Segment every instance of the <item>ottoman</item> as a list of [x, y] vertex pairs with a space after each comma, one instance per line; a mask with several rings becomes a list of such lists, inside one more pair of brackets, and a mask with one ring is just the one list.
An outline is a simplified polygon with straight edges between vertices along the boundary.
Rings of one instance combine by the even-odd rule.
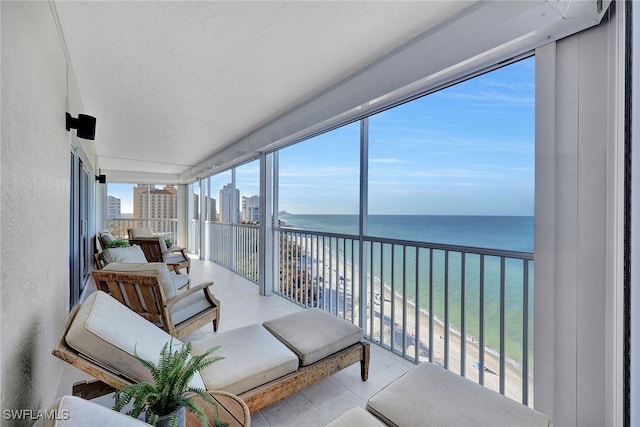
[[357, 407], [349, 410], [325, 426], [326, 427], [383, 427], [386, 425], [361, 407]]
[[363, 332], [361, 328], [345, 320], [317, 308], [313, 308], [298, 312], [265, 322], [262, 325], [299, 357], [300, 367], [309, 365], [361, 341], [363, 337]]
[[434, 426], [515, 427], [549, 427], [550, 419], [544, 415], [524, 405], [460, 376], [432, 363], [423, 362], [393, 382], [369, 399], [366, 409], [389, 426], [414, 427]]

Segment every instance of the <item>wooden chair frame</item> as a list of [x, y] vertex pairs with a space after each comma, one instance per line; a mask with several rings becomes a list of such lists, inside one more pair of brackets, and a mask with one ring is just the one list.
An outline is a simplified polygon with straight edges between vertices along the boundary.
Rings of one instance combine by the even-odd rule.
[[[211, 289], [213, 282], [208, 282], [190, 288], [170, 299], [165, 298], [164, 290], [157, 276], [114, 271], [96, 270], [92, 272], [98, 290], [106, 292], [121, 303], [147, 320], [155, 324], [176, 338], [181, 339], [212, 321], [214, 331], [217, 331], [220, 317], [220, 301], [215, 298]], [[211, 307], [178, 324], [174, 324], [171, 314], [171, 306], [197, 292], [203, 292]]]
[[[137, 238], [130, 238], [128, 242], [132, 245], [140, 245], [148, 262], [161, 262], [166, 263], [178, 273], [180, 273], [178, 269], [186, 268], [188, 274], [190, 273], [191, 259], [187, 256], [185, 248], [178, 247], [174, 247], [174, 249], [163, 252], [159, 240], [162, 237], [141, 237]], [[166, 256], [172, 253], [180, 253], [184, 259], [184, 261], [177, 263], [168, 263]]]
[[[300, 368], [294, 372], [254, 388], [238, 395], [247, 405], [252, 414], [279, 401], [355, 363], [359, 362], [362, 380], [367, 381], [370, 357], [370, 343], [362, 341], [344, 349], [312, 364]], [[69, 346], [66, 342], [66, 335], [80, 307], [78, 304], [73, 310], [52, 353], [60, 359], [76, 367], [97, 379], [96, 381], [75, 383], [73, 387], [73, 395], [91, 399], [114, 391], [134, 382], [115, 370], [109, 369], [98, 362], [88, 358]]]

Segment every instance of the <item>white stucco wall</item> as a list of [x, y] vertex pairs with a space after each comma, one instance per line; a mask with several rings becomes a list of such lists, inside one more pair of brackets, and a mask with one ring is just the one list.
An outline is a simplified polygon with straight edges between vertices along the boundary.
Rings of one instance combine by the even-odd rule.
[[[1, 70], [1, 212], [1, 275], [0, 290], [2, 346], [1, 409], [40, 409], [48, 407], [52, 402], [64, 364], [50, 354], [69, 312], [69, 174], [71, 135], [65, 128], [65, 111], [77, 112], [77, 94], [73, 93], [74, 84], [68, 84], [65, 52], [57, 29], [55, 12], [48, 2], [3, 2], [1, 3], [2, 35]], [[33, 420], [11, 421], [11, 425], [31, 425]]]

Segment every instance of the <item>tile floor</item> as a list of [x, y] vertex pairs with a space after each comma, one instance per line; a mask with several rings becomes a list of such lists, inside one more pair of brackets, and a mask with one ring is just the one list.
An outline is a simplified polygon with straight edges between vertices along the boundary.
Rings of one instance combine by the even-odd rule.
[[[252, 427], [276, 426], [281, 427], [308, 427], [323, 426], [351, 408], [357, 406], [364, 407], [369, 397], [414, 366], [411, 362], [405, 360], [372, 343], [369, 379], [365, 382], [361, 381], [359, 364], [353, 365], [280, 402], [252, 415]], [[276, 295], [266, 297], [259, 295], [257, 285], [213, 263], [193, 259], [192, 263], [191, 278], [193, 286], [208, 281], [214, 281], [215, 296], [221, 300], [221, 309], [220, 332], [254, 323], [261, 323], [266, 320], [303, 309], [302, 308]], [[73, 382], [92, 378], [70, 365], [65, 365], [58, 391], [59, 396], [70, 393]], [[212, 326], [208, 325], [188, 336], [186, 340], [191, 341], [212, 333]], [[111, 406], [113, 402], [112, 394], [94, 400], [106, 406]]]

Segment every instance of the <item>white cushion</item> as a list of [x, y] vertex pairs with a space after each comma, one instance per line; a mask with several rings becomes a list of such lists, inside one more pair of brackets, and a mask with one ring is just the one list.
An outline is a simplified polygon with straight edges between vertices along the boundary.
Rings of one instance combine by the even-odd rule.
[[[68, 345], [82, 354], [106, 367], [122, 374], [135, 381], [149, 381], [154, 380], [149, 372], [133, 355], [136, 354], [143, 359], [157, 361], [160, 353], [164, 345], [172, 340], [174, 347], [183, 343], [179, 340], [172, 337], [164, 331], [135, 313], [104, 292], [98, 291], [89, 296], [81, 306], [65, 338]], [[201, 377], [197, 372], [189, 384], [194, 387], [205, 387]]]
[[516, 426], [522, 427], [529, 426], [549, 427], [550, 422], [549, 418], [538, 412], [483, 386], [473, 382], [432, 363], [423, 362], [393, 382], [369, 399], [367, 409], [390, 426], [421, 427], [426, 425], [441, 426], [507, 427]]
[[181, 263], [188, 260], [180, 253], [166, 253], [165, 256], [165, 261], [168, 263]]
[[157, 276], [162, 287], [166, 298], [168, 299], [173, 297], [179, 293], [178, 286], [174, 282], [166, 264], [158, 262], [152, 263], [148, 263], [112, 263], [105, 266], [104, 271], [114, 271], [132, 273], [136, 274]]
[[373, 415], [362, 408], [358, 407], [349, 410], [324, 427], [384, 427], [385, 425]]
[[131, 238], [148, 237], [155, 237], [154, 233], [152, 229], [148, 227], [134, 227], [136, 228], [132, 228], [129, 230], [131, 237], [130, 235]]
[[256, 324], [227, 331], [196, 341], [192, 342], [192, 355], [201, 354], [212, 346], [222, 346], [213, 354], [226, 359], [214, 363], [200, 372], [208, 390], [222, 390], [235, 394], [239, 394], [261, 385], [297, 370], [298, 364], [297, 356], [265, 329], [261, 326]]
[[188, 285], [189, 285], [190, 279], [188, 275], [184, 274], [178, 274], [174, 271], [170, 269], [170, 275], [173, 282], [175, 286], [175, 288], [179, 289], [183, 288]]
[[212, 306], [202, 290], [185, 298], [170, 306], [171, 317], [173, 322], [176, 326], [180, 323], [202, 312], [203, 311], [212, 307]]
[[102, 244], [102, 246], [106, 248], [109, 242], [116, 240], [114, 236], [112, 234], [107, 228], [99, 233], [99, 238]]
[[168, 248], [166, 244], [166, 241], [164, 237], [161, 236], [157, 239], [159, 239], [160, 248], [162, 253], [165, 254], [168, 252]]
[[363, 332], [361, 328], [320, 309], [314, 308], [298, 312], [265, 322], [264, 326], [299, 356], [301, 366], [306, 366], [361, 341], [363, 337]]
[[132, 417], [84, 399], [72, 396], [63, 396], [52, 405], [34, 425], [34, 427], [84, 427], [88, 426], [97, 427], [141, 427], [149, 425]]
[[140, 246], [134, 245], [135, 246], [110, 248], [104, 250], [101, 254], [102, 259], [104, 260], [106, 264], [114, 263], [146, 263], [147, 260]]

